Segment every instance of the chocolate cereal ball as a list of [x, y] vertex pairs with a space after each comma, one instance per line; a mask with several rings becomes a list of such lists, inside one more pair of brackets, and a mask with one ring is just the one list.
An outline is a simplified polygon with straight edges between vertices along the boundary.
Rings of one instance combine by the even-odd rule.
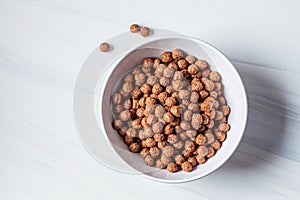
[[170, 163], [169, 165], [168, 163], [167, 170], [172, 173], [173, 173], [177, 171], [178, 171], [178, 166], [174, 163]]
[[104, 43], [101, 43], [99, 47], [101, 52], [109, 52], [110, 50], [110, 45], [106, 42], [102, 42]]
[[135, 33], [139, 32], [140, 28], [138, 24], [132, 24], [130, 27], [130, 32]]
[[182, 170], [186, 171], [187, 172], [193, 171], [192, 170], [192, 164], [190, 162], [186, 161], [182, 163], [181, 166]]
[[150, 28], [145, 26], [146, 27], [142, 27], [140, 30], [140, 35], [143, 37], [148, 37], [150, 34], [151, 33]]

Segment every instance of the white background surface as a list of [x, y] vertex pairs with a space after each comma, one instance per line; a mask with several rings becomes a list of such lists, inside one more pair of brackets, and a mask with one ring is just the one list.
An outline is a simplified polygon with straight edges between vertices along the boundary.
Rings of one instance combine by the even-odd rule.
[[[120, 1], [22, 0], [0, 0], [0, 195], [0, 199], [109, 199], [162, 199], [167, 198], [184, 199], [300, 199], [300, 168], [300, 90], [299, 46], [300, 42], [300, 5], [299, 1], [257, 1]], [[83, 149], [75, 132], [72, 116], [72, 97], [75, 80], [82, 63], [92, 50], [102, 41], [114, 35], [127, 30], [132, 21], [153, 27], [166, 28], [202, 39], [217, 47], [233, 60], [261, 64], [257, 66], [235, 62], [247, 88], [249, 103], [249, 121], [243, 140], [236, 152], [227, 163], [214, 173], [202, 179], [189, 183], [177, 185], [168, 185], [154, 182], [137, 175], [126, 175], [111, 170], [99, 164]]]

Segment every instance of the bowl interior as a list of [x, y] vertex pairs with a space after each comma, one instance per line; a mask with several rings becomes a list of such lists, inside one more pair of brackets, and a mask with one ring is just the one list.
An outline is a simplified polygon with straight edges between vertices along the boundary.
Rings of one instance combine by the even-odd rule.
[[[175, 38], [161, 39], [147, 43], [123, 57], [115, 66], [105, 86], [102, 102], [102, 112], [101, 114], [105, 131], [112, 145], [121, 158], [138, 171], [149, 178], [164, 182], [181, 182], [193, 180], [204, 176], [210, 173], [222, 165], [232, 154], [240, 141], [244, 131], [247, 115], [247, 101], [244, 87], [239, 75], [229, 60], [217, 50], [206, 43], [195, 39], [180, 37], [173, 37]], [[164, 50], [171, 50], [176, 48], [182, 49], [188, 54], [193, 55], [197, 58], [206, 60], [209, 63], [211, 70], [216, 70], [221, 74], [224, 87], [224, 94], [228, 104], [232, 110], [229, 116], [228, 121], [231, 126], [230, 130], [227, 134], [227, 138], [223, 143], [221, 149], [203, 165], [198, 165], [192, 172], [188, 173], [181, 171], [172, 174], [166, 170], [162, 170], [152, 167], [147, 166], [139, 155], [129, 152], [128, 148], [116, 131], [112, 128], [111, 123], [113, 119], [110, 100], [112, 94], [120, 79], [133, 67], [140, 65], [145, 57], [159, 57]]]

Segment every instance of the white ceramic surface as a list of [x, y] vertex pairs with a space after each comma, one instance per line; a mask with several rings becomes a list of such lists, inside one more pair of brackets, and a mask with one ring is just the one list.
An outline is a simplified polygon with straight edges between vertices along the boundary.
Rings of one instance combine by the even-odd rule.
[[[234, 0], [222, 1], [152, 1], [145, 6], [145, 2], [130, 0], [126, 1], [66, 0], [1, 0], [0, 5], [0, 89], [1, 93], [0, 104], [0, 199], [11, 200], [37, 200], [70, 199], [74, 200], [125, 199], [137, 200], [144, 199], [202, 199], [206, 200], [225, 199], [262, 199], [279, 200], [300, 199], [299, 187], [300, 183], [300, 133], [300, 92], [297, 88], [300, 84], [299, 52], [300, 32], [299, 24], [300, 12], [299, 0], [238, 1]], [[82, 146], [74, 128], [72, 99], [75, 81], [82, 64], [98, 42], [104, 41], [117, 33], [126, 31], [131, 22], [137, 22], [154, 27], [166, 28], [188, 35], [201, 38], [219, 48], [232, 60], [237, 60], [261, 64], [233, 62], [243, 79], [247, 92], [249, 107], [248, 123], [242, 141], [233, 155], [224, 165], [210, 175], [196, 181], [180, 184], [163, 184], [146, 179], [138, 175], [119, 173], [100, 164], [91, 157]], [[173, 15], [166, 11], [167, 7], [172, 10]]]

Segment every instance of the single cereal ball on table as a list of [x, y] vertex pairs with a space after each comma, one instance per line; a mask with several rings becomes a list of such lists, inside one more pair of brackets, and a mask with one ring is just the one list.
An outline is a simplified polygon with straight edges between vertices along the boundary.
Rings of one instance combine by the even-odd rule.
[[128, 110], [132, 107], [132, 104], [131, 99], [126, 99], [123, 104], [123, 108], [125, 109], [129, 109]]
[[171, 62], [172, 60], [172, 56], [171, 52], [165, 52], [161, 54], [161, 58], [162, 62], [167, 63]]
[[182, 99], [189, 99], [190, 93], [190, 91], [186, 90], [180, 90], [178, 94], [179, 98]]
[[175, 158], [175, 162], [177, 165], [181, 165], [184, 161], [185, 163], [185, 158], [181, 155], [176, 155]]
[[182, 163], [181, 166], [182, 170], [184, 170], [186, 172], [191, 172], [192, 170], [192, 164], [190, 162], [186, 161]]
[[170, 94], [173, 95], [174, 94], [174, 90], [172, 86], [171, 85], [167, 85], [169, 86], [166, 86], [165, 91], [166, 93], [170, 95]]
[[140, 35], [143, 37], [148, 37], [150, 34], [151, 33], [150, 28], [145, 26], [145, 27], [140, 28]]
[[101, 43], [99, 47], [101, 52], [109, 52], [110, 50], [110, 45], [108, 43], [104, 42], [102, 43]]
[[228, 106], [222, 106], [221, 108], [224, 115], [226, 116], [230, 114], [230, 107]]
[[126, 135], [133, 138], [136, 137], [137, 137], [137, 133], [136, 129], [132, 128], [130, 128], [126, 131]]
[[197, 113], [196, 113], [192, 115], [192, 123], [191, 123], [193, 128], [197, 130], [202, 126], [203, 119], [202, 118], [201, 114]]
[[167, 155], [162, 154], [160, 158], [161, 162], [167, 166], [167, 165], [173, 161], [174, 160], [170, 157], [165, 156]]
[[198, 104], [194, 103], [190, 103], [188, 106], [188, 110], [190, 110], [195, 113], [195, 112], [199, 112], [199, 108]]
[[156, 143], [155, 140], [153, 139], [155, 138], [149, 137], [151, 138], [146, 138], [145, 143], [146, 147], [150, 147], [148, 148], [153, 147], [157, 144]]
[[135, 33], [139, 32], [140, 30], [140, 26], [137, 24], [132, 24], [130, 27], [130, 32]]
[[173, 173], [177, 171], [178, 171], [178, 166], [174, 163], [170, 163], [169, 165], [168, 163], [167, 170], [172, 173]]
[[134, 76], [135, 82], [135, 83], [137, 86], [141, 86], [145, 81], [146, 76], [142, 73], [140, 73]]
[[187, 152], [191, 152], [195, 151], [196, 147], [196, 146], [195, 142], [191, 141], [192, 140], [189, 140], [185, 141], [185, 147], [184, 145], [185, 150], [189, 151]]
[[124, 142], [128, 145], [132, 144], [135, 140], [133, 140], [135, 139], [126, 135], [124, 137]]
[[197, 134], [197, 131], [193, 130], [188, 130], [185, 132], [188, 137], [192, 140], [194, 141]]
[[173, 88], [175, 91], [179, 91], [182, 90], [185, 85], [183, 81], [179, 80], [174, 80], [172, 83]]
[[191, 110], [186, 110], [183, 115], [183, 120], [185, 121], [189, 121], [193, 118], [192, 117], [193, 114]]

